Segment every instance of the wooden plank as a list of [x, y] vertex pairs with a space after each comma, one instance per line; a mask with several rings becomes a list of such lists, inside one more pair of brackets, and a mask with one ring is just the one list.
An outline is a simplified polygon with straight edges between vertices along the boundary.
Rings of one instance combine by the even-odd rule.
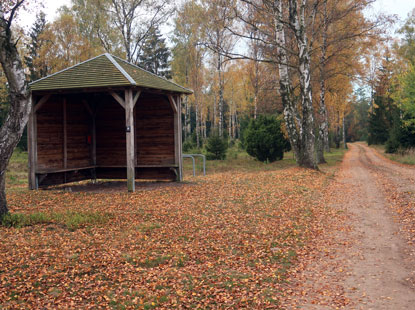
[[115, 100], [125, 109], [126, 109], [126, 104], [125, 100], [121, 98], [118, 94], [112, 91], [110, 93]]
[[84, 170], [89, 169], [96, 168], [96, 166], [86, 166], [84, 167], [76, 167], [64, 169], [38, 169], [36, 172], [40, 174], [51, 173], [66, 172], [73, 171]]
[[176, 102], [173, 97], [172, 95], [168, 95], [168, 99], [173, 110], [176, 115], [178, 111]]
[[135, 147], [134, 135], [135, 131], [134, 126], [134, 105], [133, 98], [132, 94], [133, 94], [131, 89], [127, 89], [125, 92], [125, 104], [126, 126], [126, 149], [127, 157], [126, 155], [127, 163], [127, 185], [129, 193], [135, 191]]
[[35, 128], [36, 120], [36, 113], [34, 108], [35, 102], [33, 96], [29, 99], [32, 100], [32, 105], [31, 112], [29, 117], [28, 126], [28, 131], [27, 135], [28, 139], [28, 146], [29, 168], [29, 173], [28, 177], [29, 189], [33, 190], [37, 189], [36, 174], [36, 162], [37, 158], [36, 153], [37, 153], [36, 148], [37, 144], [36, 137], [36, 132]]
[[63, 100], [63, 168], [67, 168], [67, 100], [65, 97]]
[[90, 115], [92, 117], [93, 117], [95, 113], [94, 113], [92, 109], [86, 100], [82, 100], [82, 102], [84, 106]]
[[49, 95], [44, 95], [34, 107], [34, 111], [35, 113], [42, 107], [44, 103], [48, 101], [48, 100], [51, 96], [51, 94], [47, 94]]

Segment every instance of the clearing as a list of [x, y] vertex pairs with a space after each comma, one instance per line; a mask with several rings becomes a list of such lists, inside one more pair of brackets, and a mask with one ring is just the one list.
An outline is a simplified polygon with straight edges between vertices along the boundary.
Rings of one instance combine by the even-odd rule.
[[64, 189], [28, 191], [19, 171], [25, 156], [19, 155], [12, 164], [15, 169], [9, 173], [8, 197], [12, 213], [20, 215], [10, 220], [9, 227], [0, 227], [0, 308], [9, 309], [27, 308], [204, 309], [412, 309], [415, 302], [414, 286], [415, 200], [414, 168], [392, 162], [364, 144], [352, 144], [341, 165], [342, 152], [329, 154], [330, 164], [322, 166], [322, 173], [296, 168], [290, 155], [280, 162], [267, 165], [256, 162], [246, 156], [236, 152], [223, 162], [208, 162], [208, 177], [191, 177], [189, 167], [185, 182], [180, 184], [162, 183], [141, 184], [135, 194], [124, 193], [122, 183], [102, 184], [96, 192], [88, 182], [73, 187], [72, 193]]

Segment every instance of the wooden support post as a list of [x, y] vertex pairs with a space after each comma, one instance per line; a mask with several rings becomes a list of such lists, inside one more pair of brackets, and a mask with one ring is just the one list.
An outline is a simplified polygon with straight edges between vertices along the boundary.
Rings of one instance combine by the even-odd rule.
[[179, 181], [182, 181], [183, 179], [182, 151], [182, 119], [181, 110], [182, 112], [181, 105], [181, 98], [180, 94], [177, 98], [176, 103], [177, 101], [178, 119], [178, 132], [179, 138], [178, 137], [179, 162]]
[[179, 157], [179, 125], [178, 121], [179, 121], [178, 113], [177, 108], [174, 114], [174, 142], [175, 148], [175, 164], [178, 165], [179, 165], [180, 158]]
[[66, 169], [67, 167], [67, 100], [65, 97], [63, 100], [63, 168]]
[[125, 90], [125, 104], [126, 126], [126, 134], [127, 170], [127, 185], [129, 193], [135, 191], [135, 142], [134, 132], [135, 134], [134, 123], [134, 106], [133, 93], [131, 89]]
[[34, 190], [38, 188], [38, 185], [36, 181], [36, 176], [37, 154], [37, 141], [36, 124], [35, 99], [31, 96], [32, 105], [31, 112], [29, 116], [28, 125], [28, 144], [29, 166], [29, 176], [28, 174], [29, 188], [30, 190]]
[[169, 95], [168, 98], [173, 110], [174, 116], [174, 132], [175, 164], [179, 167], [178, 170], [179, 170], [177, 175], [178, 177], [178, 181], [181, 181], [182, 179], [180, 171], [181, 161], [181, 154], [180, 145], [181, 147], [180, 138], [180, 133], [181, 129], [180, 125], [181, 111], [179, 108], [179, 102], [177, 97], [175, 98], [171, 95]]
[[96, 113], [94, 113], [92, 117], [92, 155], [92, 164], [95, 166], [97, 164], [96, 155]]

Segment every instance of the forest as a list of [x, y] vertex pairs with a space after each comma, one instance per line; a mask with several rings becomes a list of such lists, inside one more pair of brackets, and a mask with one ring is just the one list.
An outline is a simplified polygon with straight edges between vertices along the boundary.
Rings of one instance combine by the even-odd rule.
[[[410, 13], [397, 35], [386, 30], [396, 21], [393, 16], [366, 17], [365, 11], [373, 1], [361, 0], [348, 2], [325, 0], [303, 2], [297, 9], [295, 0], [288, 7], [296, 15], [281, 11], [281, 28], [272, 17], [279, 10], [269, 1], [184, 1], [177, 3], [165, 0], [147, 2], [140, 0], [73, 0], [70, 6], [61, 7], [55, 20], [48, 22], [39, 5], [35, 23], [25, 31], [16, 21], [13, 25], [28, 81], [33, 81], [103, 53], [108, 52], [193, 90], [193, 95], [184, 100], [182, 108], [184, 151], [200, 152], [210, 136], [217, 135], [228, 143], [239, 141], [244, 145], [244, 133], [251, 119], [256, 119], [260, 115], [273, 115], [284, 120], [283, 130], [297, 157], [299, 164], [313, 167], [324, 160], [324, 152], [333, 147], [346, 146], [346, 142], [364, 140], [372, 144], [387, 144], [387, 152], [396, 152], [411, 148], [414, 143], [414, 107], [415, 12]], [[7, 114], [9, 103], [6, 75], [0, 74], [0, 124]], [[317, 159], [302, 159], [302, 153], [317, 153]], [[24, 150], [27, 141], [24, 136], [19, 145]], [[296, 23], [303, 23], [301, 31], [294, 30]], [[283, 35], [284, 42], [278, 41], [278, 28]]]

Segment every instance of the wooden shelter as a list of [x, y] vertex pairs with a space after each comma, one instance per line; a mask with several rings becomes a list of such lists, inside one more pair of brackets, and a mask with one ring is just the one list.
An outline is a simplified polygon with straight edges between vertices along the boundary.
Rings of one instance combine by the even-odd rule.
[[127, 179], [128, 191], [135, 191], [135, 179], [172, 180], [182, 180], [181, 140], [181, 96], [193, 92], [172, 82], [155, 75], [110, 54], [104, 54], [31, 83], [32, 98], [33, 106], [28, 125], [29, 175], [29, 189], [88, 179]]

